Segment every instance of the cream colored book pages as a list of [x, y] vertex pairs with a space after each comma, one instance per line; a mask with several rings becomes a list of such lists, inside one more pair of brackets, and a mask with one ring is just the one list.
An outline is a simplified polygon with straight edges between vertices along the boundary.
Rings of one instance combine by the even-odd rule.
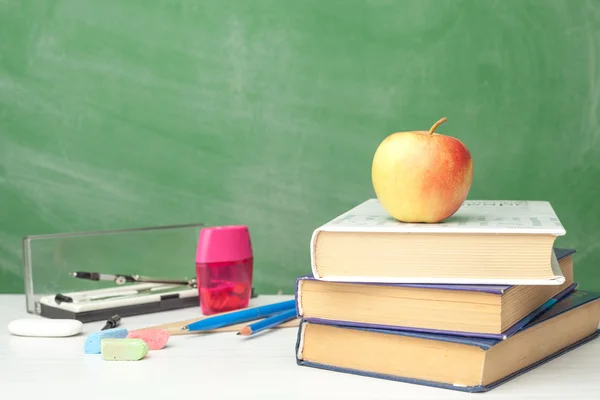
[[560, 285], [565, 282], [565, 278], [560, 268], [556, 255], [552, 251], [551, 256], [551, 268], [554, 276], [549, 279], [514, 279], [510, 280], [504, 279], [493, 279], [479, 278], [475, 279], [465, 278], [435, 278], [431, 277], [423, 278], [397, 277], [390, 277], [352, 276], [331, 276], [323, 277], [319, 276], [313, 260], [312, 269], [313, 275], [316, 279], [335, 282], [351, 282], [374, 283], [411, 283], [434, 284], [450, 284], [499, 285]]
[[451, 217], [441, 223], [431, 224], [403, 223], [394, 219], [382, 208], [377, 199], [370, 199], [314, 230], [310, 243], [311, 268], [315, 278], [332, 281], [351, 282], [412, 283], [485, 284], [536, 285], [560, 285], [565, 281], [553, 251], [548, 255], [554, 276], [550, 279], [541, 279], [505, 280], [460, 278], [452, 279], [419, 278], [415, 279], [394, 277], [388, 279], [379, 277], [359, 276], [333, 276], [321, 277], [316, 269], [315, 250], [316, 239], [320, 232], [413, 233], [450, 234], [454, 235], [469, 234], [553, 235], [558, 237], [567, 233], [549, 202], [543, 201], [473, 200], [465, 201], [459, 210]]

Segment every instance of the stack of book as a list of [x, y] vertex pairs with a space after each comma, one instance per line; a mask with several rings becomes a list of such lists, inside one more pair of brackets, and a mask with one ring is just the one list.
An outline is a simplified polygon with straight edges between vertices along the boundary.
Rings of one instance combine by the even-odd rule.
[[472, 392], [486, 391], [597, 337], [600, 318], [600, 294], [578, 290], [573, 271], [574, 250], [557, 248], [554, 241], [566, 232], [550, 203], [538, 201], [466, 201], [455, 215], [439, 224], [414, 224], [398, 222], [388, 215], [376, 199], [370, 199], [316, 229], [311, 240], [312, 275], [299, 278], [296, 285], [297, 315], [301, 319], [296, 346], [296, 358], [299, 365], [355, 374]]

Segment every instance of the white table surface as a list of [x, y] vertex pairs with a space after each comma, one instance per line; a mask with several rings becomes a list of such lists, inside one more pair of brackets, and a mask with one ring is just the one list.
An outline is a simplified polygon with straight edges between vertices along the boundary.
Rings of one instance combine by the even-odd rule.
[[[86, 323], [82, 334], [68, 338], [32, 338], [12, 336], [7, 331], [8, 322], [17, 318], [39, 318], [26, 313], [24, 295], [0, 295], [0, 375], [0, 400], [20, 399], [29, 393], [37, 399], [136, 399], [159, 398], [168, 400], [181, 399], [203, 400], [208, 399], [332, 399], [336, 397], [343, 399], [465, 399], [477, 396], [487, 399], [600, 399], [600, 340], [596, 340], [484, 394], [471, 394], [296, 366], [294, 352], [297, 328], [276, 329], [250, 338], [243, 338], [233, 333], [222, 333], [206, 335], [172, 336], [166, 348], [158, 351], [151, 351], [145, 359], [135, 362], [103, 361], [99, 355], [87, 355], [82, 352], [86, 334], [102, 329], [103, 322]], [[123, 318], [120, 326], [132, 329], [193, 318], [200, 315], [199, 307], [181, 310]], [[256, 305], [291, 299], [291, 296], [260, 296], [252, 302]]]

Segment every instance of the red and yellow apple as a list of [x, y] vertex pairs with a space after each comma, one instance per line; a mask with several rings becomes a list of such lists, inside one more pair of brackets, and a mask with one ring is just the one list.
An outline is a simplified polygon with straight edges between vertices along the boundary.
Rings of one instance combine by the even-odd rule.
[[380, 144], [375, 152], [372, 164], [372, 182], [375, 193], [382, 207], [394, 218], [402, 222], [419, 223], [437, 223], [449, 218], [458, 210], [466, 199], [473, 180], [473, 164], [471, 155], [467, 147], [458, 138], [433, 132], [448, 119], [442, 118], [433, 125], [429, 131], [416, 131], [396, 132], [386, 137]]

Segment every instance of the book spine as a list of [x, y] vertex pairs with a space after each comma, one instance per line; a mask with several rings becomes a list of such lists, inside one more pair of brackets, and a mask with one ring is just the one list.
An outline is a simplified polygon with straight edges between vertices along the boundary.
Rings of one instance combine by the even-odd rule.
[[313, 231], [310, 242], [310, 255], [311, 269], [313, 277], [318, 278], [320, 278], [320, 276], [317, 268], [315, 251], [317, 238], [320, 232], [321, 228], [318, 228]]
[[296, 311], [298, 317], [301, 318], [303, 314], [302, 303], [302, 286], [303, 282], [302, 278], [297, 278], [299, 279], [296, 279], [295, 295]]
[[299, 325], [298, 327], [296, 343], [295, 348], [295, 353], [296, 361], [299, 362], [303, 357], [304, 336], [305, 332], [305, 328], [306, 322], [302, 320], [301, 320]]

